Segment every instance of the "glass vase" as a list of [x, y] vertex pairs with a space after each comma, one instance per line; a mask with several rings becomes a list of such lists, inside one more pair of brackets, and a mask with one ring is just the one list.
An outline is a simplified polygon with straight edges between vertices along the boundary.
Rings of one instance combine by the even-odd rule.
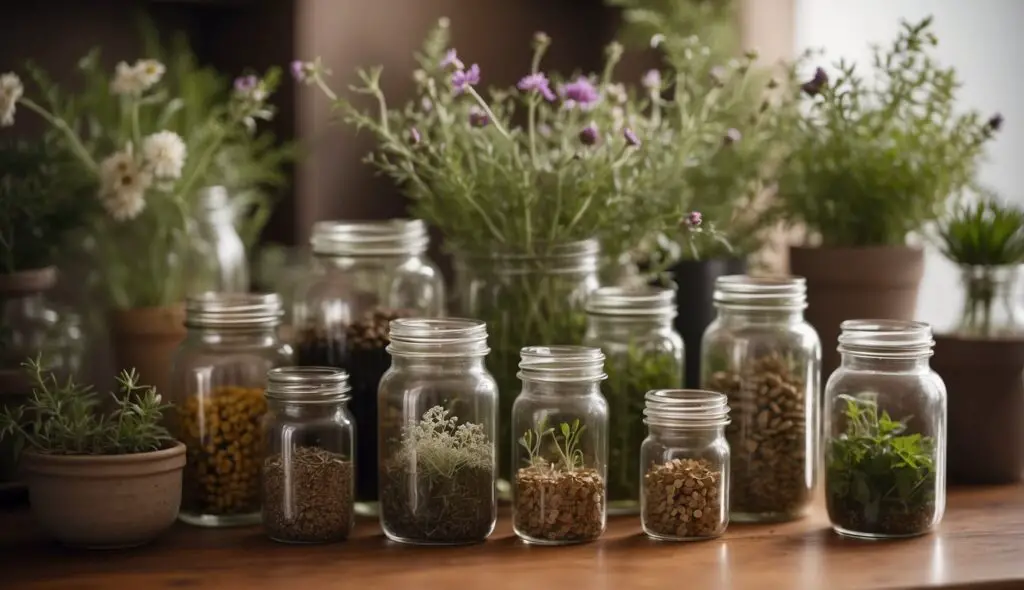
[[244, 244], [235, 227], [235, 213], [225, 187], [213, 186], [202, 189], [198, 196], [196, 216], [191, 227], [186, 255], [186, 295], [193, 296], [211, 291], [225, 293], [244, 293], [249, 291], [250, 283], [248, 262]]
[[1021, 326], [1018, 320], [1014, 298], [1019, 270], [1018, 265], [992, 266], [963, 266], [960, 271], [964, 294], [963, 308], [957, 329], [957, 333], [962, 336], [977, 338], [999, 338], [1019, 334]]

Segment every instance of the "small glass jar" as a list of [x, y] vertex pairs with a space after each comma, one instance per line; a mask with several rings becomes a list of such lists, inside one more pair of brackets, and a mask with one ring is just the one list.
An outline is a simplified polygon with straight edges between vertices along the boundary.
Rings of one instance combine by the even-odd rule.
[[395, 319], [390, 324], [392, 365], [379, 384], [378, 408], [380, 511], [381, 528], [390, 540], [406, 543], [432, 545], [453, 545], [481, 542], [491, 534], [496, 521], [495, 480], [495, 444], [498, 386], [483, 365], [488, 350], [486, 325], [482, 321], [463, 319]]
[[272, 294], [207, 294], [187, 299], [185, 324], [189, 332], [175, 354], [171, 375], [172, 399], [178, 410], [176, 429], [179, 439], [188, 446], [179, 519], [191, 524], [212, 527], [256, 524], [260, 519], [260, 470], [264, 456], [262, 421], [267, 408], [264, 393], [267, 372], [273, 368], [293, 364], [291, 348], [280, 341], [277, 331], [282, 312], [279, 296]]
[[583, 345], [602, 348], [607, 360], [608, 381], [603, 387], [610, 408], [608, 488], [608, 505], [610, 514], [631, 514], [639, 511], [640, 491], [639, 449], [647, 434], [643, 424], [644, 394], [652, 390], [682, 386], [684, 365], [684, 343], [672, 325], [676, 313], [675, 290], [652, 287], [603, 287], [593, 292], [587, 302], [588, 328]]
[[732, 451], [731, 520], [739, 522], [768, 522], [790, 520], [804, 515], [812, 502], [816, 479], [821, 347], [817, 332], [804, 320], [803, 311], [807, 307], [805, 279], [799, 277], [769, 278], [730, 275], [717, 279], [714, 300], [719, 315], [707, 329], [702, 340], [702, 388], [727, 394], [732, 409], [731, 423], [725, 432]]
[[[391, 220], [375, 222], [352, 222], [324, 221], [314, 225], [311, 243], [315, 259], [312, 274], [297, 288], [292, 320], [297, 364], [305, 366], [331, 366], [348, 371], [352, 394], [351, 406], [357, 424], [377, 424], [377, 393], [380, 380], [392, 362], [387, 352], [389, 321], [400, 317], [442, 317], [445, 309], [445, 290], [441, 273], [425, 256], [429, 241], [425, 224], [418, 220]], [[378, 453], [376, 432], [371, 428], [357, 431], [357, 513], [376, 514]]]
[[511, 417], [514, 440], [513, 465], [517, 468], [513, 480], [513, 527], [516, 534], [525, 541], [533, 544], [562, 545], [594, 540], [604, 532], [606, 523], [606, 484], [608, 441], [608, 405], [600, 390], [600, 382], [606, 378], [603, 367], [604, 356], [600, 349], [580, 346], [553, 346], [549, 347], [527, 347], [522, 350], [519, 375], [523, 388], [514, 403]]
[[938, 524], [944, 514], [946, 486], [947, 398], [944, 382], [928, 365], [934, 343], [928, 323], [890, 320], [848, 320], [842, 323], [838, 347], [842, 364], [831, 376], [826, 387], [824, 414], [825, 489], [828, 514], [834, 530], [841, 535], [872, 539], [907, 537], [928, 533]]
[[730, 480], [730, 449], [723, 430], [730, 421], [726, 395], [716, 392], [677, 389], [650, 391], [645, 396], [644, 422], [648, 425], [649, 435], [642, 445], [641, 460], [643, 475], [641, 490], [641, 521], [644, 532], [653, 539], [668, 541], [687, 541], [709, 539], [722, 535], [729, 524]]
[[262, 470], [263, 493], [262, 516], [264, 530], [272, 540], [289, 543], [324, 543], [347, 539], [354, 523], [355, 470], [353, 465], [354, 423], [347, 406], [349, 389], [347, 373], [339, 369], [323, 367], [282, 367], [268, 371], [266, 396], [268, 403], [264, 432], [266, 452]]
[[187, 281], [186, 295], [193, 296], [207, 292], [236, 293], [247, 293], [250, 285], [249, 270], [245, 246], [235, 226], [236, 213], [224, 186], [211, 186], [200, 190], [197, 199], [196, 217], [190, 232], [185, 276]]
[[970, 338], [1001, 338], [1019, 336], [1023, 327], [1020, 323], [1015, 298], [1020, 265], [991, 266], [966, 265], [961, 267], [961, 278], [964, 294], [964, 301], [961, 315], [956, 331], [958, 335]]

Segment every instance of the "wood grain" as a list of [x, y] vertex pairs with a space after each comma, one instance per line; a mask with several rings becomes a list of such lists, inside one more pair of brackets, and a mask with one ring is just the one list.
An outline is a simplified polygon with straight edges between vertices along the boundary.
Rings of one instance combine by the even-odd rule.
[[67, 550], [43, 539], [24, 510], [0, 514], [0, 589], [100, 589], [215, 588], [219, 590], [390, 588], [425, 590], [439, 589], [570, 588], [574, 590], [762, 588], [833, 590], [845, 588], [1024, 588], [1024, 486], [951, 490], [945, 521], [936, 534], [904, 541], [870, 542], [841, 539], [829, 530], [821, 507], [802, 521], [777, 525], [731, 526], [726, 536], [717, 541], [671, 544], [648, 541], [640, 532], [637, 518], [613, 518], [604, 538], [588, 545], [554, 548], [525, 546], [514, 538], [505, 517], [488, 543], [455, 549], [402, 546], [386, 541], [373, 521], [361, 522], [353, 540], [329, 546], [284, 546], [265, 539], [260, 529], [204, 530], [180, 525], [153, 545], [135, 550], [104, 553]]

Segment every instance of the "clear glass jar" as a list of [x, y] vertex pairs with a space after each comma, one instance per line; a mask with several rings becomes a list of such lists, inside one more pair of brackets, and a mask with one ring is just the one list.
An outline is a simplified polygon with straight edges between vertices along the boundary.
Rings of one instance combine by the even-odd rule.
[[340, 369], [321, 367], [282, 367], [268, 371], [266, 396], [268, 407], [264, 431], [266, 450], [262, 471], [263, 492], [262, 511], [263, 528], [272, 540], [289, 543], [322, 543], [347, 539], [354, 523], [355, 472], [354, 467], [354, 421], [347, 407], [349, 396], [348, 375]]
[[208, 292], [235, 293], [247, 293], [250, 286], [249, 270], [245, 246], [235, 226], [235, 211], [224, 186], [210, 186], [199, 191], [195, 218], [189, 235], [186, 266], [186, 295], [193, 296]]
[[817, 333], [802, 315], [807, 304], [805, 279], [799, 277], [769, 278], [730, 275], [717, 279], [714, 300], [719, 315], [707, 329], [702, 340], [702, 388], [727, 394], [732, 409], [731, 423], [725, 432], [732, 451], [731, 520], [739, 522], [768, 522], [794, 519], [804, 515], [812, 502], [816, 479], [821, 347]]
[[603, 287], [593, 292], [587, 302], [588, 324], [584, 345], [602, 348], [605, 355], [608, 378], [604, 391], [610, 408], [608, 490], [608, 504], [610, 514], [631, 514], [640, 511], [640, 447], [647, 434], [643, 424], [644, 396], [648, 391], [682, 386], [684, 365], [684, 343], [672, 324], [676, 311], [674, 289], [638, 286], [634, 287]]
[[1015, 297], [1018, 277], [1020, 270], [1020, 265], [992, 266], [979, 266], [961, 266], [961, 277], [964, 293], [964, 303], [957, 330], [957, 335], [975, 338], [990, 338], [1011, 337], [1019, 335], [1021, 331]]
[[501, 399], [499, 488], [504, 498], [510, 497], [512, 430], [508, 420], [519, 384], [517, 377], [520, 349], [539, 343], [550, 345], [580, 345], [586, 329], [585, 301], [588, 295], [598, 287], [599, 244], [595, 239], [563, 244], [536, 244], [531, 252], [498, 252], [486, 254], [458, 254], [455, 261], [458, 308], [462, 316], [483, 319], [487, 324], [493, 347], [487, 364], [498, 383]]
[[277, 294], [207, 294], [187, 299], [185, 324], [189, 332], [175, 354], [171, 374], [171, 398], [178, 410], [177, 436], [187, 447], [187, 464], [185, 468], [180, 519], [191, 524], [203, 526], [228, 526], [254, 524], [260, 521], [260, 470], [264, 456], [262, 420], [266, 411], [264, 392], [267, 372], [274, 368], [293, 364], [291, 348], [280, 341], [276, 331], [283, 311]]
[[946, 488], [947, 398], [944, 382], [928, 365], [934, 343], [928, 323], [889, 320], [848, 320], [842, 323], [839, 339], [840, 367], [832, 374], [826, 387], [824, 413], [825, 489], [828, 514], [834, 530], [843, 535], [864, 538], [892, 538], [914, 536], [932, 531], [944, 514]]
[[554, 346], [550, 347], [527, 347], [522, 350], [519, 375], [523, 388], [514, 403], [511, 418], [514, 441], [513, 529], [521, 539], [534, 544], [559, 545], [591, 541], [602, 535], [606, 522], [606, 483], [608, 444], [608, 405], [601, 392], [600, 382], [605, 379], [603, 354], [599, 348], [575, 346]]
[[440, 545], [470, 544], [483, 541], [493, 530], [496, 520], [495, 481], [495, 445], [498, 386], [483, 365], [488, 350], [486, 325], [481, 321], [462, 319], [396, 319], [390, 323], [392, 365], [379, 384], [378, 408], [380, 511], [381, 528], [390, 540], [406, 543]]
[[[311, 242], [315, 259], [312, 273], [297, 290], [292, 318], [298, 365], [338, 367], [347, 370], [352, 391], [351, 407], [357, 424], [377, 424], [377, 386], [392, 362], [387, 352], [389, 321], [399, 317], [443, 317], [445, 309], [445, 289], [441, 273], [425, 256], [429, 241], [425, 224], [418, 220], [391, 220], [375, 222], [352, 222], [324, 221], [314, 225]], [[357, 430], [356, 491], [357, 513], [376, 514], [378, 453], [376, 433], [371, 428]]]
[[730, 448], [725, 438], [724, 429], [730, 421], [726, 395], [716, 392], [677, 389], [650, 391], [645, 396], [644, 423], [648, 425], [649, 434], [642, 445], [640, 456], [643, 473], [641, 492], [641, 521], [644, 532], [654, 540], [685, 541], [709, 539], [722, 535], [729, 524], [730, 486]]

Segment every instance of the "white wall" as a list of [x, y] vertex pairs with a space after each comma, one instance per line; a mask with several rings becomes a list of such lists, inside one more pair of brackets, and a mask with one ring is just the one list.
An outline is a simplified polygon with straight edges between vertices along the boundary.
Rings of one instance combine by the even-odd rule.
[[[1024, 206], [1024, 188], [1018, 183], [1024, 164], [1024, 36], [1019, 32], [1024, 25], [1024, 0], [796, 0], [795, 35], [798, 52], [808, 47], [825, 48], [828, 63], [842, 56], [870, 66], [870, 43], [887, 43], [897, 34], [901, 18], [915, 22], [930, 14], [934, 16], [934, 29], [939, 39], [936, 55], [942, 64], [955, 67], [964, 85], [960, 97], [965, 108], [976, 108], [984, 113], [1001, 112], [1006, 120], [1000, 136], [990, 144], [989, 158], [981, 170], [981, 180], [1007, 198]], [[929, 321], [940, 331], [955, 322], [962, 301], [956, 269], [930, 246], [926, 258], [926, 270], [918, 305], [918, 319]]]

